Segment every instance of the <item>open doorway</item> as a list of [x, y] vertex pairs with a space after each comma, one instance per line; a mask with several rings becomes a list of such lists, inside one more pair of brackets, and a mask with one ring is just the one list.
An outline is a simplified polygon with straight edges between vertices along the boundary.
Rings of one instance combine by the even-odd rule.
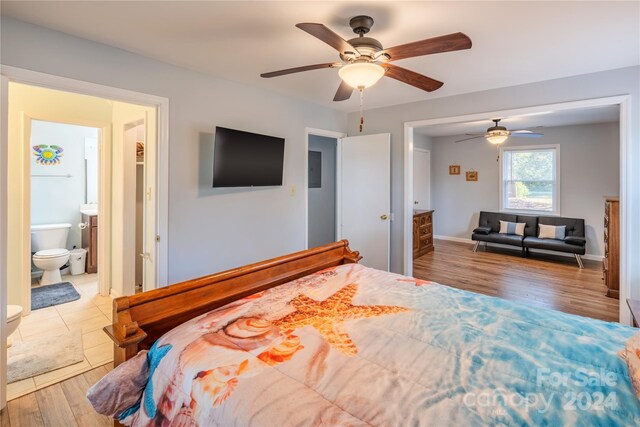
[[[405, 166], [410, 177], [416, 138], [420, 134], [426, 134], [447, 149], [433, 150], [435, 175], [432, 174], [433, 185], [438, 187], [438, 194], [432, 194], [432, 207], [440, 214], [434, 217], [434, 234], [439, 242], [446, 242], [443, 258], [437, 263], [444, 265], [455, 257], [453, 245], [469, 246], [471, 230], [478, 225], [478, 210], [499, 211], [499, 190], [501, 183], [497, 176], [501, 166], [499, 154], [494, 148], [492, 156], [484, 156], [479, 150], [487, 148], [477, 144], [462, 142], [471, 140], [464, 133], [480, 131], [473, 128], [495, 117], [509, 117], [513, 122], [510, 127], [518, 129], [543, 125], [540, 132], [559, 138], [564, 142], [569, 129], [562, 130], [563, 125], [558, 120], [582, 115], [586, 117], [611, 112], [610, 124], [593, 125], [588, 129], [577, 129], [573, 132], [583, 132], [575, 146], [563, 149], [563, 164], [565, 174], [562, 182], [564, 202], [562, 217], [587, 217], [587, 239], [591, 236], [602, 239], [603, 210], [605, 198], [620, 193], [621, 206], [628, 197], [629, 161], [628, 153], [631, 142], [628, 138], [628, 97], [612, 97], [462, 116], [405, 123]], [[610, 136], [613, 145], [598, 152], [600, 164], [611, 161], [610, 170], [616, 172], [613, 176], [598, 180], [596, 185], [587, 184], [592, 172], [606, 166], [587, 167], [591, 172], [582, 175], [579, 168], [576, 172], [568, 172], [568, 161], [577, 157], [592, 156], [596, 147], [588, 146], [587, 142], [603, 132]], [[594, 278], [594, 298], [604, 299], [604, 289], [596, 289], [596, 285], [602, 288], [600, 259], [597, 250], [603, 247], [602, 242], [587, 242], [587, 258], [593, 264]], [[592, 205], [598, 209], [565, 205], [576, 202], [578, 193], [565, 190], [584, 186], [601, 191]], [[620, 301], [614, 300], [606, 301], [606, 312], [602, 315], [626, 323], [630, 320], [628, 311], [622, 295]], [[405, 226], [405, 273], [413, 274], [414, 263], [406, 256], [411, 247], [410, 220], [406, 211]], [[622, 230], [620, 250], [620, 274], [628, 273], [628, 249], [623, 241], [628, 239]], [[413, 182], [407, 179], [405, 187], [405, 209], [413, 204]], [[469, 215], [461, 216], [467, 205], [473, 202], [477, 205], [476, 216]], [[620, 280], [620, 293], [629, 295], [630, 283]], [[620, 219], [621, 224], [626, 224], [629, 232], [628, 213], [621, 212]], [[516, 146], [528, 144], [516, 138], [511, 143]], [[454, 226], [463, 230], [458, 234], [447, 231]], [[469, 256], [455, 258], [469, 263]], [[613, 184], [611, 188], [602, 188], [604, 182]], [[429, 128], [426, 132], [415, 132], [421, 128]], [[550, 306], [565, 311], [561, 306]], [[576, 266], [570, 265], [573, 274]], [[479, 283], [477, 276], [472, 283]], [[574, 126], [590, 123], [585, 121]], [[452, 126], [457, 129], [452, 133]], [[583, 276], [588, 272], [582, 271]]]
[[337, 158], [337, 139], [335, 138], [313, 135], [309, 135], [308, 146], [308, 247], [311, 248], [330, 243], [336, 240], [336, 188]]
[[[306, 249], [341, 239], [340, 222], [340, 167], [341, 163], [340, 140], [347, 135], [340, 132], [309, 128], [305, 128], [304, 142], [306, 170], [304, 181], [303, 193], [305, 212], [305, 226], [304, 245]], [[326, 202], [330, 206], [324, 206]]]
[[[30, 211], [31, 251], [31, 310], [45, 309], [53, 301], [59, 305], [79, 299], [80, 291], [90, 297], [99, 294], [97, 261], [97, 211], [99, 196], [99, 152], [100, 128], [33, 119], [30, 123], [30, 144], [32, 152], [30, 181], [31, 197]], [[37, 334], [39, 328], [34, 328], [30, 331]], [[27, 337], [27, 328], [23, 328], [23, 332]]]
[[[113, 361], [113, 345], [101, 329], [111, 323], [114, 296], [129, 295], [135, 292], [137, 262], [142, 259], [141, 288], [149, 289], [157, 286], [156, 274], [144, 274], [145, 264], [156, 267], [157, 215], [157, 115], [155, 106], [146, 106], [17, 83], [9, 83], [9, 173], [8, 240], [14, 250], [9, 253], [8, 288], [10, 346], [7, 353], [7, 398], [11, 399]], [[153, 242], [154, 248], [146, 248], [147, 242]]]

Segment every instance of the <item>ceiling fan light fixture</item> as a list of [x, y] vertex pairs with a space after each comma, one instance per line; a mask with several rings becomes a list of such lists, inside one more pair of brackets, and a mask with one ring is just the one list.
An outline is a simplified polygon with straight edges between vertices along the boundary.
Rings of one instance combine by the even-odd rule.
[[504, 143], [506, 141], [510, 134], [508, 131], [502, 130], [495, 130], [497, 131], [492, 131], [487, 134], [485, 138], [492, 144], [497, 145]]
[[341, 79], [350, 86], [357, 89], [371, 87], [381, 79], [385, 73], [386, 70], [378, 64], [365, 62], [357, 62], [345, 65], [338, 70], [338, 73]]

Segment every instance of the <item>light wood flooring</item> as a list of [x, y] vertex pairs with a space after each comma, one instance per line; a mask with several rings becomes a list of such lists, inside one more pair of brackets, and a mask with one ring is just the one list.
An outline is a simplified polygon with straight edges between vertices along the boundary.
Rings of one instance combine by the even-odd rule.
[[520, 302], [533, 306], [548, 308], [579, 315], [609, 321], [619, 321], [619, 300], [605, 296], [605, 287], [602, 277], [602, 266], [600, 262], [584, 260], [585, 268], [580, 271], [574, 258], [531, 253], [529, 258], [521, 258], [519, 250], [500, 249], [490, 245], [486, 253], [481, 245], [476, 253], [472, 253], [472, 245], [442, 240], [435, 240], [435, 251], [414, 260], [413, 275], [417, 278], [434, 281], [442, 284], [461, 289]]
[[112, 369], [113, 364], [109, 363], [63, 381], [28, 394], [8, 402], [6, 408], [1, 411], [1, 427], [36, 427], [45, 426], [58, 427], [113, 426], [112, 420], [95, 412], [85, 396], [87, 390], [103, 376]]

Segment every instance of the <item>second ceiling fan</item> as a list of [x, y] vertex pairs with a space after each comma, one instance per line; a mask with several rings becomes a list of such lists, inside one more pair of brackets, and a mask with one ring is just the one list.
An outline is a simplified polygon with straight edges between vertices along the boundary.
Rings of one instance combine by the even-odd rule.
[[495, 145], [499, 145], [506, 141], [508, 137], [512, 136], [519, 137], [524, 137], [537, 138], [543, 136], [543, 134], [524, 129], [509, 131], [506, 127], [499, 125], [500, 119], [492, 119], [494, 126], [488, 128], [486, 133], [468, 134], [471, 137], [454, 141], [457, 143], [464, 142], [483, 137], [489, 142]]
[[298, 23], [297, 27], [326, 43], [339, 52], [341, 62], [329, 62], [292, 68], [260, 74], [264, 78], [270, 78], [305, 71], [327, 68], [339, 68], [338, 72], [342, 81], [334, 97], [333, 101], [343, 101], [350, 98], [354, 89], [362, 90], [375, 84], [381, 77], [386, 76], [429, 92], [436, 90], [442, 86], [443, 82], [395, 65], [390, 63], [402, 59], [432, 54], [468, 49], [472, 46], [470, 38], [460, 32], [401, 45], [385, 49], [379, 41], [373, 38], [365, 36], [374, 24], [374, 20], [368, 16], [356, 16], [350, 20], [349, 25], [358, 36], [347, 41], [324, 25], [319, 23]]

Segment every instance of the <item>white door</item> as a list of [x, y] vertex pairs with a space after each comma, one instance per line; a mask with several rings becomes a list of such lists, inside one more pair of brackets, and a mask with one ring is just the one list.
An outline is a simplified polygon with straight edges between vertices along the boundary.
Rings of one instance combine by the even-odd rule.
[[[122, 212], [122, 248], [115, 253], [122, 258], [123, 295], [131, 295], [135, 293], [135, 286], [140, 280], [135, 273], [141, 271], [142, 289], [144, 291], [156, 288], [157, 249], [156, 214], [157, 187], [156, 176], [156, 120], [148, 117], [149, 112], [133, 105], [121, 103], [117, 122], [123, 135], [120, 149], [122, 153], [114, 162], [120, 164], [123, 170], [118, 180], [123, 182], [121, 201], [116, 212]], [[144, 150], [143, 158], [137, 155], [137, 142], [143, 142]], [[138, 188], [141, 194], [141, 200], [137, 199]], [[114, 249], [120, 247], [119, 241], [114, 244]], [[113, 236], [117, 238], [118, 230]]]
[[[155, 127], [149, 125], [148, 112], [145, 115], [145, 141], [144, 164], [144, 186], [145, 190], [144, 201], [143, 252], [145, 260], [143, 270], [143, 290], [145, 291], [156, 288], [157, 251], [156, 215], [157, 197], [157, 189], [156, 162], [157, 156], [156, 131]], [[156, 119], [151, 122], [156, 124]]]
[[349, 240], [351, 249], [359, 251], [363, 258], [361, 262], [364, 266], [389, 271], [390, 218], [390, 133], [342, 138], [340, 142], [341, 153], [339, 198], [340, 202], [339, 210], [341, 223], [340, 238]]
[[414, 209], [426, 210], [430, 209], [430, 151], [418, 149], [414, 149], [413, 179]]

